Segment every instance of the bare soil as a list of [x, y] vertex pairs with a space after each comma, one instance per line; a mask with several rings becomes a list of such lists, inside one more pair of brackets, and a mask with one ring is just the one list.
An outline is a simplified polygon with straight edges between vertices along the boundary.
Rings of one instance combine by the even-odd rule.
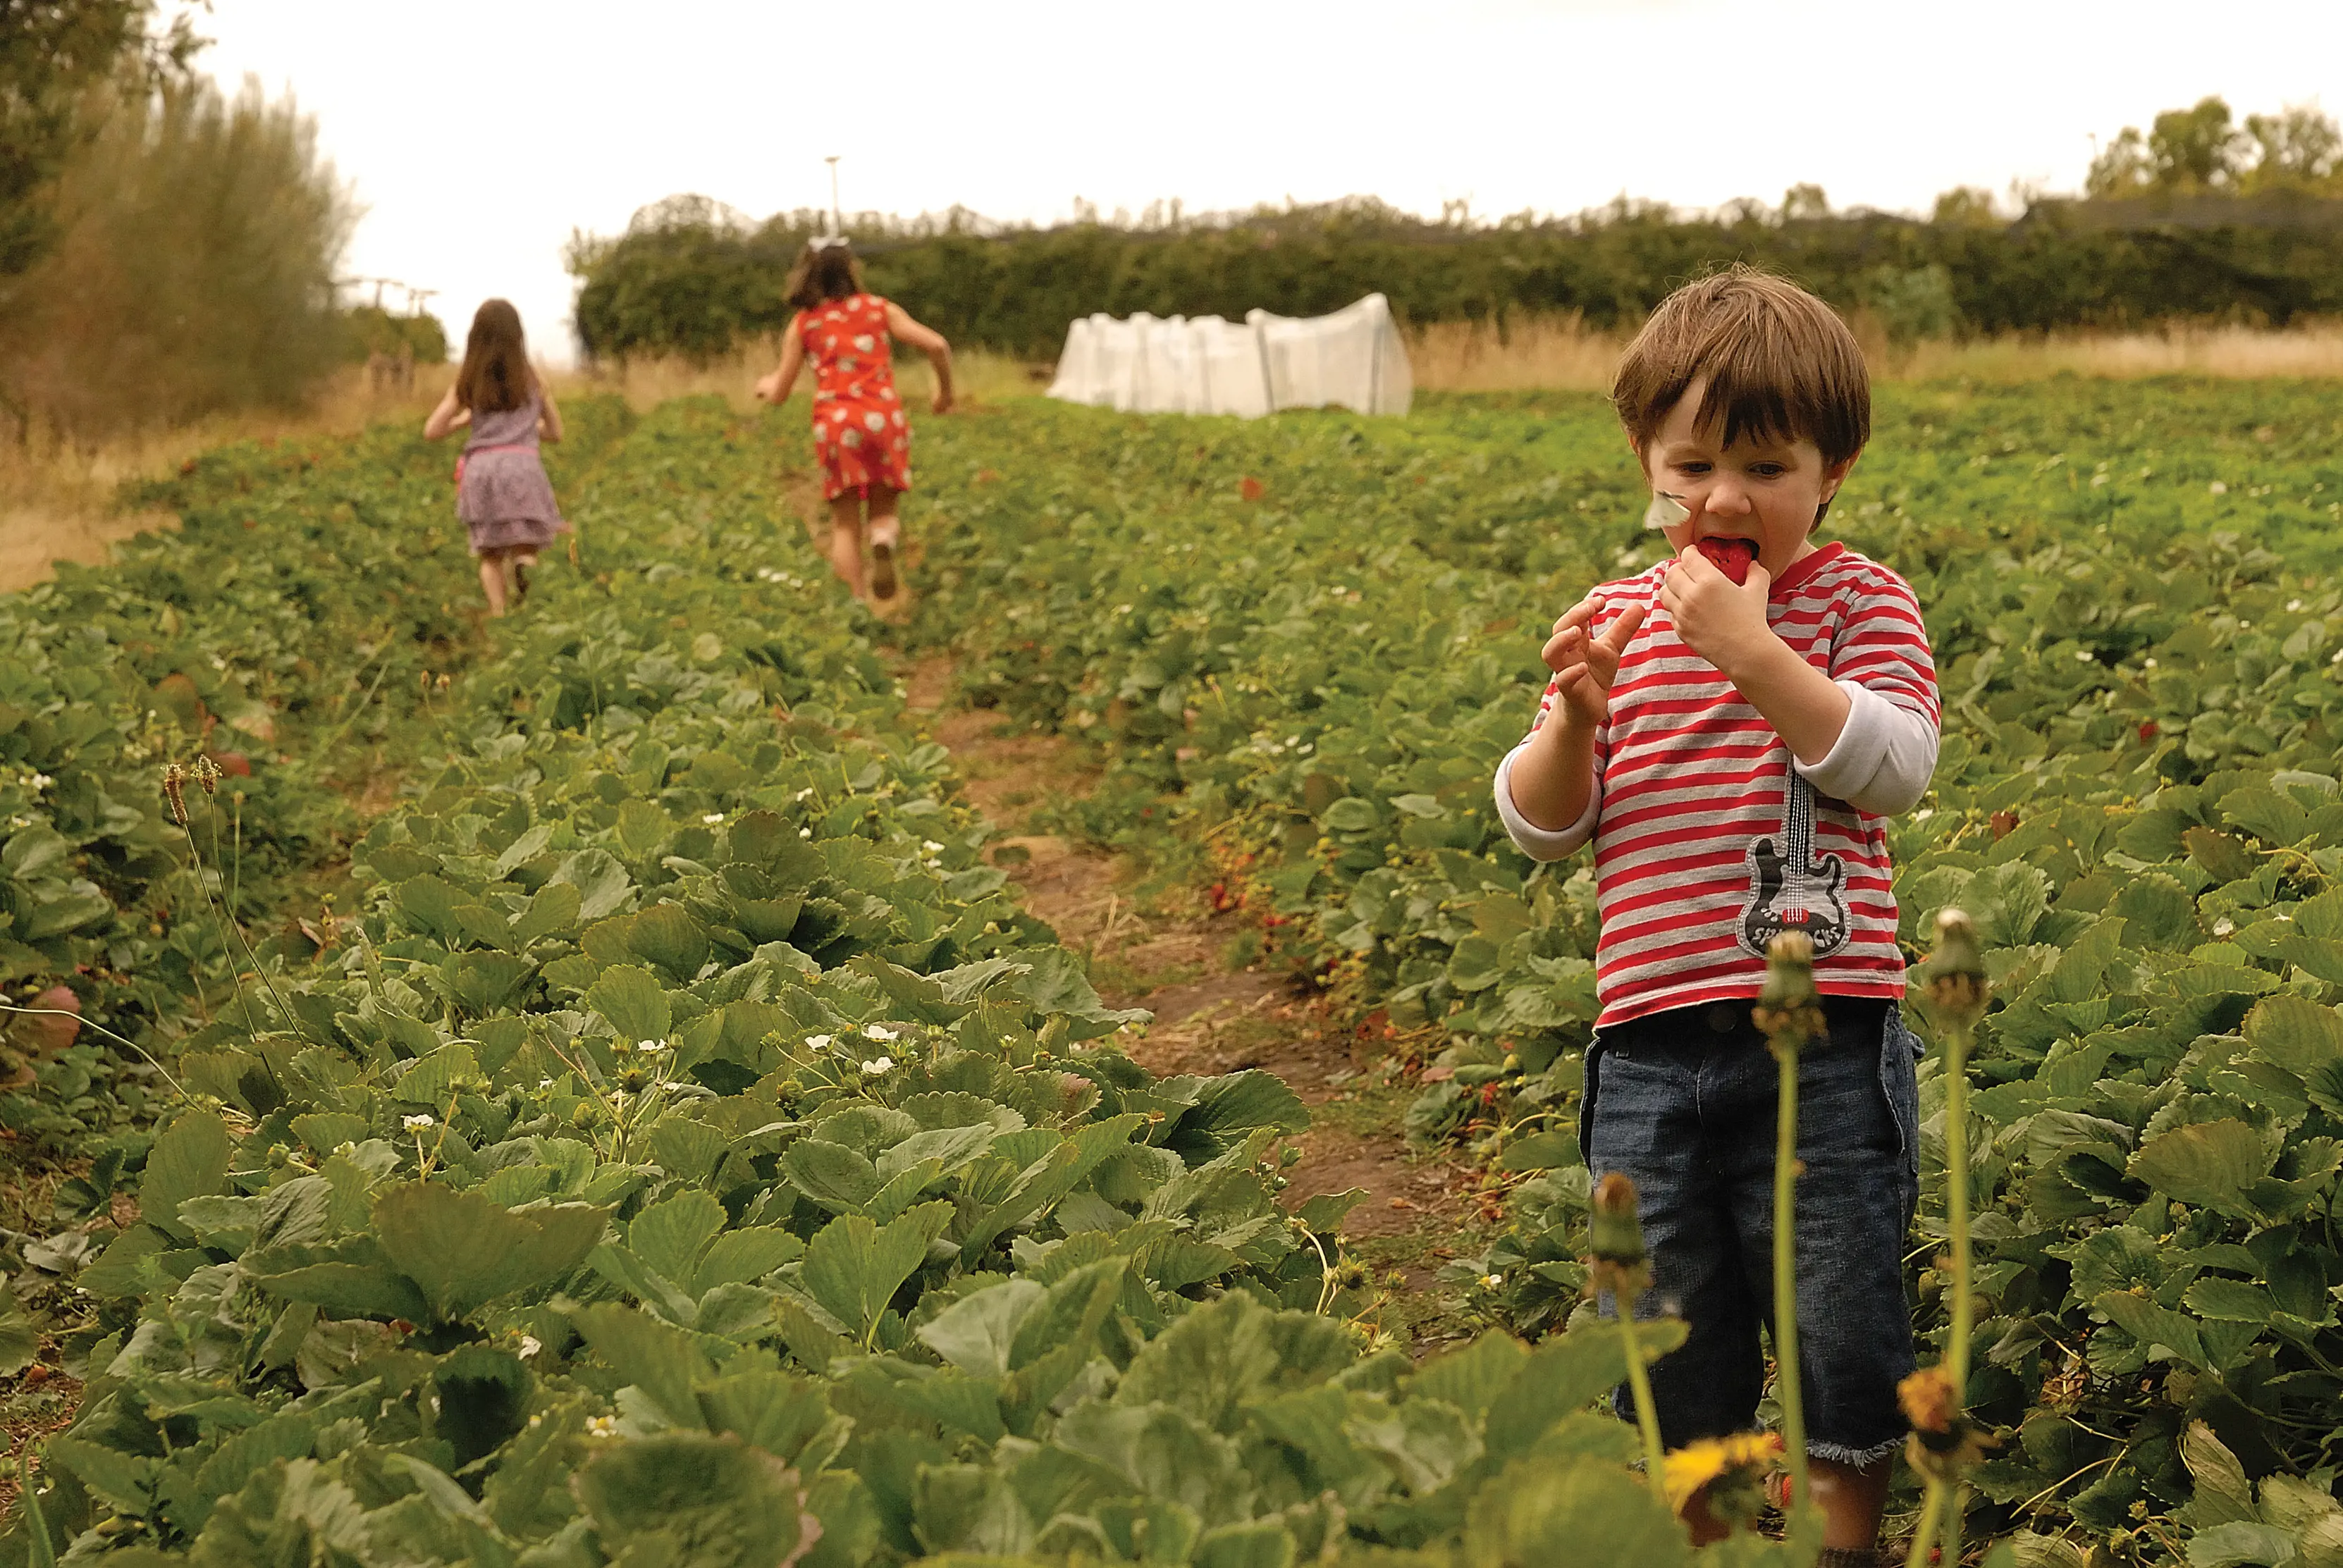
[[1255, 1067], [1278, 1074], [1312, 1111], [1313, 1127], [1289, 1141], [1302, 1152], [1283, 1198], [1291, 1208], [1317, 1194], [1365, 1191], [1342, 1226], [1348, 1249], [1383, 1273], [1404, 1275], [1404, 1327], [1420, 1352], [1452, 1336], [1434, 1302], [1434, 1272], [1476, 1221], [1473, 1177], [1455, 1162], [1411, 1151], [1398, 1128], [1411, 1089], [1380, 1083], [1381, 1044], [1346, 1023], [1318, 992], [1267, 965], [1231, 963], [1252, 921], [1241, 912], [1215, 913], [1191, 891], [1141, 892], [1137, 868], [1089, 845], [1035, 829], [1036, 807], [1086, 795], [1099, 781], [1098, 770], [1065, 739], [1023, 730], [998, 714], [953, 705], [951, 661], [933, 657], [902, 669], [910, 709], [952, 753], [966, 800], [1003, 829], [991, 847], [1027, 908], [1090, 960], [1094, 981], [1111, 1006], [1148, 1008], [1154, 1020], [1126, 1050], [1155, 1073], [1221, 1074]]

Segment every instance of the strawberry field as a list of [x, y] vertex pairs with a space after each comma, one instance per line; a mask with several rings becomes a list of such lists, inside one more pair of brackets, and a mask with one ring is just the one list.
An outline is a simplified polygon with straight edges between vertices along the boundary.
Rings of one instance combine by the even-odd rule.
[[[1488, 774], [1534, 707], [1543, 628], [1589, 584], [1654, 559], [1638, 475], [1599, 401], [1565, 397], [1436, 400], [1411, 419], [1144, 420], [1037, 403], [921, 423], [917, 610], [892, 628], [850, 609], [781, 498], [801, 416], [583, 404], [555, 478], [581, 529], [578, 568], [548, 563], [523, 615], [481, 630], [438, 454], [407, 437], [216, 453], [149, 498], [184, 525], [0, 606], [0, 963], [10, 998], [0, 1121], [14, 1156], [0, 1348], [25, 1444], [9, 1562], [886, 1564], [935, 1554], [1281, 1568], [1298, 1561], [1690, 1563], [1681, 1530], [1632, 1468], [1636, 1432], [1591, 1406], [1624, 1369], [1617, 1336], [1583, 1316], [1589, 1188], [1571, 1128], [1593, 1000], [1591, 875], [1517, 857], [1488, 808]], [[1893, 829], [1907, 939], [1951, 903], [1976, 916], [1996, 997], [1969, 1070], [1977, 1344], [1968, 1401], [1997, 1442], [1968, 1480], [1966, 1536], [2005, 1563], [2343, 1563], [2337, 1181], [2343, 1161], [2343, 630], [2336, 417], [2319, 387], [2060, 383], [1898, 391], [1829, 527], [1912, 579], [1929, 615], [1948, 711], [1935, 792]], [[1479, 1334], [1416, 1361], [1373, 1333], [1336, 1196], [1280, 1152], [1312, 1114], [1269, 1063], [1212, 1076], [1150, 1070], [1143, 1017], [1100, 1000], [1083, 957], [1030, 912], [900, 682], [911, 658], [950, 659], [955, 700], [1071, 739], [1106, 771], [1060, 822], [1259, 930], [1252, 950], [1372, 1041], [1424, 1156], [1479, 1171], [1490, 1219], [1453, 1248], [1443, 1287]], [[1923, 1063], [1925, 1211], [1910, 1269], [1923, 1340], [1946, 1333], [1944, 1073]], [[1741, 1534], [1711, 1557], [1798, 1563], [1801, 1548]]]

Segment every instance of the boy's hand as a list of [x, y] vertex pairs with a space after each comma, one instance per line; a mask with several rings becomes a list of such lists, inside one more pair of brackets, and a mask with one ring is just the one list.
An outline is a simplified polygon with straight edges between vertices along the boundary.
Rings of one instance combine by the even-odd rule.
[[1600, 637], [1590, 636], [1587, 627], [1608, 601], [1590, 595], [1559, 618], [1543, 651], [1544, 661], [1556, 678], [1558, 701], [1555, 710], [1565, 721], [1590, 727], [1606, 718], [1610, 695], [1621, 658], [1646, 616], [1643, 605], [1630, 605]]
[[1764, 567], [1751, 563], [1745, 584], [1737, 585], [1693, 547], [1687, 546], [1664, 576], [1658, 601], [1669, 612], [1680, 640], [1729, 678], [1750, 656], [1775, 638], [1765, 618], [1772, 578]]

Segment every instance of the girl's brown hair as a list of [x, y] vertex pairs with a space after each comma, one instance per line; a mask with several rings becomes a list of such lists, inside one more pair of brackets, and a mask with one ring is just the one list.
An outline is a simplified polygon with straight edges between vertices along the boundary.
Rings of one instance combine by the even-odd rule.
[[458, 406], [479, 414], [503, 412], [523, 407], [538, 389], [537, 377], [528, 359], [521, 321], [515, 307], [507, 300], [492, 297], [478, 307], [469, 331], [464, 359], [454, 387]]
[[841, 240], [829, 244], [809, 241], [790, 270], [784, 285], [784, 297], [795, 309], [810, 310], [830, 301], [864, 292], [863, 272], [850, 246]]
[[1858, 455], [1869, 438], [1871, 405], [1867, 368], [1853, 332], [1825, 302], [1786, 279], [1738, 264], [1682, 286], [1660, 303], [1624, 355], [1613, 387], [1614, 407], [1637, 452], [1644, 452], [1671, 411], [1695, 381], [1705, 381], [1695, 424], [1721, 420], [1727, 447], [1745, 433], [1761, 440], [1812, 440], [1826, 464], [1836, 466]]

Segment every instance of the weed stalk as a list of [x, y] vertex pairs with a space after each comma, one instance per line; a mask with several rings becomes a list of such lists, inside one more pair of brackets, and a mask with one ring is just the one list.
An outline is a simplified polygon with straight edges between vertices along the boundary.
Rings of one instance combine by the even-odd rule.
[[[305, 1033], [300, 1020], [286, 1001], [270, 973], [258, 960], [232, 912], [216, 898], [206, 877], [203, 859], [184, 799], [184, 780], [192, 775], [208, 796], [215, 796], [222, 770], [206, 755], [188, 769], [175, 762], [166, 768], [164, 788], [172, 813], [189, 846], [193, 876], [213, 917], [267, 990], [286, 1030], [296, 1034]], [[256, 1040], [256, 1052], [273, 1083], [281, 1094], [284, 1088], [265, 1051], [259, 1051]], [[244, 1006], [247, 1025], [256, 1037], [259, 1033], [239, 980], [235, 989]], [[216, 808], [211, 817], [215, 860], [218, 859]]]
[[1826, 1026], [1813, 980], [1813, 942], [1801, 932], [1783, 932], [1769, 943], [1767, 975], [1753, 1015], [1778, 1063], [1777, 1130], [1773, 1219], [1774, 1325], [1777, 1396], [1792, 1487], [1793, 1537], [1818, 1532], [1818, 1518], [1812, 1507], [1802, 1398], [1797, 1322], [1795, 1217], [1796, 1181], [1803, 1170], [1797, 1158], [1799, 1056], [1805, 1046], [1821, 1037]]
[[1664, 1472], [1666, 1453], [1634, 1319], [1635, 1305], [1652, 1279], [1640, 1225], [1637, 1191], [1631, 1178], [1613, 1171], [1603, 1176], [1594, 1191], [1589, 1241], [1594, 1288], [1612, 1292], [1624, 1347], [1626, 1372], [1645, 1456], [1647, 1484], [1664, 1506], [1669, 1502]]
[[1966, 1387], [1974, 1323], [1970, 1224], [1970, 1179], [1966, 1066], [1976, 1026], [1990, 1002], [1990, 988], [1974, 924], [1965, 912], [1949, 907], [1938, 915], [1936, 946], [1925, 971], [1923, 997], [1945, 1040], [1946, 1184], [1951, 1309], [1946, 1352], [1938, 1366], [1914, 1373], [1898, 1392], [1914, 1429], [1906, 1456], [1926, 1483], [1922, 1517], [1906, 1559], [1908, 1568], [1926, 1563], [1942, 1520], [1943, 1561], [1957, 1563], [1967, 1494], [1965, 1478], [1981, 1446], [1966, 1416]]

